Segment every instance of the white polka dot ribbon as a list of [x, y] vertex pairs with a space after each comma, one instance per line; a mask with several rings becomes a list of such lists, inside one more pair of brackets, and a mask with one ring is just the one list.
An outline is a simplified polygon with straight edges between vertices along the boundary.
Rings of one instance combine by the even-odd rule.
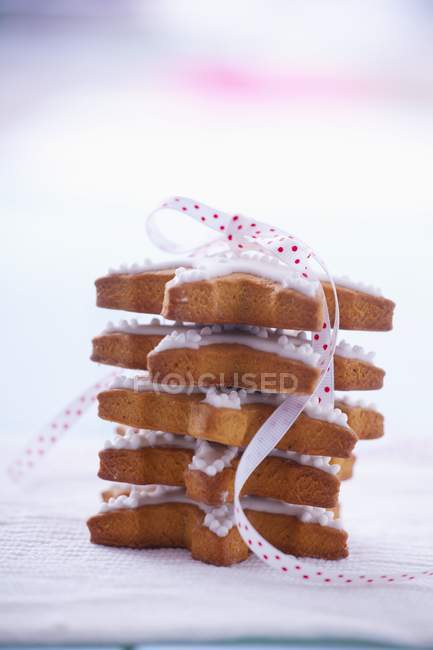
[[[252, 525], [243, 511], [240, 499], [241, 490], [253, 472], [275, 447], [303, 410], [308, 400], [315, 396], [325, 403], [333, 405], [334, 393], [333, 358], [339, 324], [338, 300], [333, 279], [323, 262], [310, 247], [297, 238], [281, 229], [241, 215], [224, 213], [193, 199], [177, 196], [167, 200], [149, 216], [146, 225], [148, 234], [152, 241], [163, 250], [173, 253], [189, 252], [194, 256], [212, 254], [213, 250], [220, 251], [223, 244], [239, 252], [257, 250], [274, 256], [287, 265], [288, 269], [297, 271], [300, 277], [315, 278], [309, 264], [314, 261], [322, 270], [334, 293], [335, 305], [335, 319], [332, 327], [323, 290], [324, 318], [321, 330], [310, 334], [314, 351], [320, 354], [321, 379], [312, 395], [304, 396], [289, 395], [259, 429], [240, 458], [235, 477], [234, 498], [235, 521], [241, 536], [252, 552], [268, 565], [286, 576], [293, 582], [308, 584], [356, 586], [410, 582], [417, 578], [433, 575], [433, 571], [427, 570], [421, 573], [404, 572], [393, 575], [368, 574], [328, 567], [341, 567], [341, 563], [320, 563], [305, 560], [283, 553], [267, 541]], [[165, 209], [177, 210], [219, 233], [218, 239], [198, 249], [183, 249], [161, 232], [162, 220], [160, 212]]]

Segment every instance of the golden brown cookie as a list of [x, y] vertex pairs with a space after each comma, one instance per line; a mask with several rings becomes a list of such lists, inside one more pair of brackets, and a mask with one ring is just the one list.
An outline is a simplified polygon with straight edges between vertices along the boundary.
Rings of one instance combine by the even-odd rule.
[[[185, 487], [187, 495], [192, 499], [211, 505], [218, 505], [233, 501], [234, 479], [239, 460], [236, 456], [229, 465], [212, 475], [190, 467], [193, 459], [193, 450], [183, 448], [157, 447], [146, 447], [139, 449], [105, 449], [99, 453], [100, 465], [98, 476], [107, 480], [138, 485], [157, 484]], [[309, 505], [330, 508], [336, 506], [338, 499], [340, 482], [336, 475], [324, 470], [288, 459], [274, 456], [270, 456], [263, 461], [250, 477], [244, 487], [242, 494], [276, 499], [294, 504]]]
[[[203, 393], [179, 394], [159, 392], [150, 390], [138, 391], [117, 388], [101, 392], [98, 396], [100, 418], [140, 429], [160, 430], [239, 447], [246, 446], [261, 426], [276, 408], [275, 404], [257, 402], [242, 404], [240, 408], [219, 408], [203, 402]], [[357, 440], [356, 434], [349, 428], [327, 421], [309, 417], [302, 413], [278, 445], [278, 449], [294, 451], [299, 453], [344, 458], [350, 457]]]
[[163, 335], [152, 334], [144, 335], [118, 331], [119, 332], [107, 332], [93, 338], [92, 343], [92, 351], [91, 360], [95, 362], [115, 366], [132, 369], [147, 369], [147, 355], [162, 340]]
[[270, 392], [309, 393], [313, 391], [320, 374], [319, 369], [302, 361], [259, 350], [240, 344], [207, 345], [196, 350], [189, 348], [178, 348], [161, 352], [153, 352], [153, 348], [162, 340], [163, 336], [138, 334], [123, 332], [112, 332], [93, 338], [92, 361], [128, 368], [139, 369], [154, 368], [154, 381], [176, 373], [180, 384], [183, 378], [188, 384], [197, 383], [199, 377], [203, 379], [200, 385], [221, 385], [241, 387]]
[[[161, 384], [170, 383], [175, 379], [179, 385], [221, 386], [245, 388], [262, 391], [295, 394], [311, 394], [319, 378], [319, 369], [293, 360], [261, 352], [237, 344], [205, 345], [197, 349], [185, 348], [176, 348], [160, 351], [152, 351], [147, 358], [147, 363], [152, 380]], [[385, 371], [370, 363], [357, 359], [334, 356], [334, 382], [336, 390], [376, 390], [382, 388]]]
[[95, 515], [87, 521], [91, 537], [91, 542], [103, 545], [141, 549], [150, 548], [181, 548], [190, 549], [193, 559], [219, 566], [227, 566], [248, 559], [248, 550], [235, 527], [224, 537], [219, 537], [202, 525], [205, 514], [196, 506], [184, 503], [169, 503], [114, 511]]
[[[311, 393], [319, 377], [319, 369], [308, 363], [309, 357], [305, 355], [298, 360], [264, 350], [258, 350], [244, 344], [234, 343], [222, 343], [200, 346], [197, 350], [190, 347], [176, 347], [162, 350], [154, 349], [164, 338], [162, 334], [140, 334], [124, 331], [113, 331], [105, 333], [93, 339], [93, 351], [91, 359], [98, 362], [133, 369], [149, 369], [155, 382], [164, 383], [165, 377], [172, 382], [174, 373], [178, 383], [182, 383], [208, 386], [213, 385], [233, 386], [270, 392]], [[335, 386], [337, 390], [374, 390], [382, 387], [385, 371], [372, 363], [361, 359], [339, 356], [338, 351], [334, 358], [335, 378]], [[233, 336], [229, 331], [221, 335], [220, 340], [228, 339]], [[260, 342], [260, 337], [244, 337], [256, 339]], [[242, 335], [237, 335], [241, 342]], [[167, 331], [173, 330], [167, 327]]]
[[232, 344], [222, 344], [218, 345], [207, 345], [197, 349], [185, 348], [177, 348], [161, 351], [152, 351], [148, 356], [148, 367], [152, 381], [163, 384], [172, 381], [174, 376], [180, 385], [221, 386], [244, 388], [265, 392], [296, 394], [309, 394], [313, 392], [320, 377], [320, 369], [296, 360], [252, 349], [244, 345]]
[[[97, 305], [101, 307], [152, 314], [161, 314], [164, 296], [165, 284], [174, 278], [175, 268], [167, 269], [158, 271], [144, 271], [140, 273], [123, 273], [104, 276], [96, 280], [97, 298]], [[352, 330], [386, 331], [392, 329], [392, 321], [395, 304], [390, 300], [382, 297], [374, 296], [355, 289], [350, 289], [337, 285], [337, 293], [340, 310], [340, 329]], [[330, 284], [322, 282], [330, 310], [331, 319], [334, 319], [334, 301]], [[193, 322], [217, 322], [205, 314], [206, 318], [184, 318]], [[293, 329], [315, 329], [303, 326], [298, 327], [284, 324], [282, 327]], [[265, 322], [260, 322], [255, 318], [253, 323], [264, 326], [270, 321], [268, 313]], [[239, 323], [239, 318], [228, 322]], [[275, 322], [268, 326], [277, 326]]]
[[[393, 314], [395, 306], [394, 302], [381, 296], [377, 296], [366, 293], [356, 289], [352, 289], [337, 285], [337, 294], [340, 311], [340, 328], [347, 330], [384, 331], [392, 330], [393, 324]], [[321, 282], [323, 287], [328, 305], [331, 322], [333, 322], [335, 315], [335, 303], [331, 285], [325, 282]]]
[[[356, 460], [356, 456], [352, 453], [348, 458], [338, 458], [336, 457], [330, 458], [330, 464], [339, 466], [339, 471], [334, 475], [341, 481], [345, 481], [352, 478], [354, 467]], [[144, 430], [136, 429], [129, 429], [126, 427], [119, 425], [115, 427], [115, 433], [119, 436], [125, 437], [128, 431], [137, 434], [142, 434]], [[191, 448], [197, 447], [196, 443], [200, 443], [199, 439], [196, 440], [191, 438]], [[101, 474], [100, 478], [106, 478], [109, 480], [120, 480], [113, 477], [103, 476]], [[156, 434], [160, 433], [165, 439], [168, 434], [161, 432], [147, 432], [149, 433]], [[128, 480], [129, 483], [133, 483], [136, 481]], [[113, 448], [111, 441], [109, 448]], [[101, 471], [102, 462], [99, 466]], [[165, 482], [165, 484], [172, 484], [169, 482]], [[157, 442], [152, 446], [157, 446]], [[183, 436], [180, 440], [187, 437]]]
[[335, 407], [341, 409], [348, 417], [348, 424], [353, 430], [357, 432], [359, 439], [367, 440], [381, 438], [384, 434], [384, 416], [371, 405], [352, 404], [342, 399], [335, 399]]
[[[96, 515], [87, 521], [92, 543], [141, 549], [148, 548], [185, 548], [190, 550], [193, 558], [201, 561], [219, 566], [227, 566], [247, 559], [249, 551], [234, 525], [225, 535], [220, 536], [210, 530], [204, 523], [206, 514], [199, 506], [192, 503], [174, 502], [113, 510]], [[246, 508], [245, 513], [259, 533], [283, 552], [300, 557], [311, 557], [329, 560], [335, 560], [347, 557], [347, 533], [341, 529], [316, 523], [305, 523], [295, 516], [254, 510]]]
[[162, 306], [165, 284], [175, 276], [173, 268], [139, 273], [122, 273], [109, 275], [98, 278], [95, 282], [97, 294], [97, 306], [105, 308], [153, 314], [160, 314]]
[[233, 273], [225, 276], [174, 285], [166, 284], [161, 314], [166, 318], [177, 321], [202, 323], [255, 325], [300, 330], [320, 330], [323, 322], [323, 309], [319, 291], [313, 298], [265, 278], [244, 273]]
[[385, 372], [383, 369], [368, 362], [359, 359], [342, 357], [335, 354], [334, 359], [334, 384], [336, 390], [350, 391], [355, 390], [376, 390], [382, 388]]
[[345, 481], [350, 479], [353, 475], [354, 467], [356, 461], [356, 457], [353, 453], [349, 458], [331, 458], [331, 464], [337, 464], [340, 466], [340, 470], [336, 475], [340, 481]]

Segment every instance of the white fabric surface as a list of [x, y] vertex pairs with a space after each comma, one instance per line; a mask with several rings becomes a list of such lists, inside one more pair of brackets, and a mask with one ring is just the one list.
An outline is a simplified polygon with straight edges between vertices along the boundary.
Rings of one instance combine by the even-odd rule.
[[[148, 642], [154, 640], [221, 640], [243, 638], [335, 638], [431, 645], [433, 641], [433, 577], [407, 584], [370, 587], [327, 587], [295, 586], [254, 558], [231, 568], [214, 568], [192, 560], [188, 552], [181, 550], [138, 551], [91, 546], [84, 518], [97, 510], [97, 495], [104, 483], [95, 478], [98, 449], [111, 428], [99, 437], [88, 432], [103, 426], [91, 417], [53, 451], [27, 486], [14, 489], [6, 480], [2, 491], [0, 521], [0, 643]], [[430, 439], [415, 438], [411, 443], [394, 443], [390, 434], [382, 441], [360, 443], [355, 479], [343, 485], [344, 522], [351, 535], [351, 566], [367, 571], [422, 570], [433, 567], [432, 468], [433, 452]], [[5, 462], [20, 443], [18, 437], [2, 455]]]

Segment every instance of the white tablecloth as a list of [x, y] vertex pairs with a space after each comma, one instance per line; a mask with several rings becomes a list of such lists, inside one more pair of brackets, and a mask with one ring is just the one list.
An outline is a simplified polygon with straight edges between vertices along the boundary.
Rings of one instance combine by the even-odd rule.
[[[0, 514], [0, 643], [144, 642], [154, 640], [220, 640], [244, 638], [336, 638], [433, 645], [433, 577], [407, 584], [356, 588], [294, 586], [255, 558], [230, 568], [217, 568], [192, 561], [188, 552], [181, 550], [138, 551], [91, 546], [84, 518], [97, 510], [97, 494], [103, 484], [95, 478], [97, 463], [96, 453], [109, 429], [99, 436], [90, 431], [100, 428], [91, 417], [51, 453], [27, 487], [14, 489], [5, 479]], [[417, 438], [396, 444], [390, 435], [382, 441], [361, 444], [355, 479], [343, 486], [344, 521], [351, 535], [352, 566], [385, 573], [405, 568], [416, 572], [433, 566], [432, 467], [433, 451], [430, 439]], [[6, 463], [19, 439], [4, 448], [3, 459]]]

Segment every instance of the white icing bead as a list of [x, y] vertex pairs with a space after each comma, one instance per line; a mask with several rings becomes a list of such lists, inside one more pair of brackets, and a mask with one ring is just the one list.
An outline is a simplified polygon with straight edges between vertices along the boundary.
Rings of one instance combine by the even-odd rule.
[[316, 295], [318, 288], [318, 281], [303, 278], [298, 272], [292, 271], [285, 265], [266, 255], [260, 255], [256, 258], [240, 254], [230, 258], [224, 257], [211, 257], [200, 260], [194, 269], [177, 269], [175, 276], [166, 286], [168, 287], [183, 283], [210, 279], [216, 277], [220, 277], [238, 272], [248, 273], [257, 276], [266, 278], [299, 292], [312, 297]]
[[371, 285], [367, 285], [361, 282], [356, 282], [352, 280], [347, 276], [343, 276], [341, 277], [335, 277], [334, 281], [337, 286], [342, 286], [351, 289], [360, 291], [371, 295], [381, 297], [382, 293], [380, 289]]
[[203, 524], [209, 527], [211, 522], [213, 521], [213, 516], [211, 513], [207, 513], [205, 516]]
[[186, 335], [186, 340], [194, 343], [199, 342], [201, 339], [201, 337], [199, 333], [193, 330], [188, 330], [187, 334]]
[[375, 411], [377, 410], [377, 405], [373, 403], [368, 403], [364, 400], [355, 398], [345, 394], [336, 396], [336, 399], [343, 402], [349, 406], [353, 408], [357, 408], [357, 407]]
[[130, 440], [130, 448], [131, 448], [135, 450], [139, 448], [140, 448], [141, 445], [140, 440], [138, 436], [136, 436]]
[[216, 532], [220, 527], [219, 521], [217, 519], [213, 519], [210, 524], [209, 527], [212, 532]]
[[201, 402], [206, 403], [217, 408], [227, 407], [239, 410], [241, 407], [241, 402], [238, 394], [234, 391], [231, 391], [234, 393], [234, 397], [228, 396], [226, 393], [217, 391], [217, 390], [214, 386], [207, 390], [205, 397]]
[[344, 340], [341, 340], [336, 347], [335, 354], [347, 358], [355, 359], [369, 363], [373, 363], [373, 361], [375, 354], [374, 352], [366, 352], [363, 347], [358, 345], [352, 346]]

